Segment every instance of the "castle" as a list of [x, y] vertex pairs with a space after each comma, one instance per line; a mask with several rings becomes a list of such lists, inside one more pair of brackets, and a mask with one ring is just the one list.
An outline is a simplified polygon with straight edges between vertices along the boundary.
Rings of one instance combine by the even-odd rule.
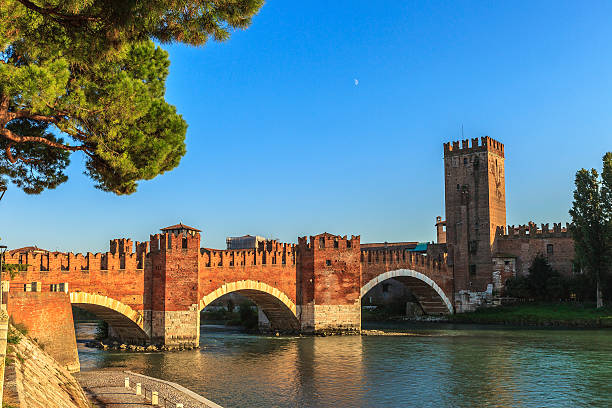
[[424, 245], [413, 242], [364, 244], [358, 236], [347, 237], [327, 233], [298, 238], [297, 244], [258, 240], [223, 250], [201, 247], [201, 230], [181, 224], [164, 228], [147, 241], [134, 243], [125, 238], [111, 240], [109, 252], [81, 254], [50, 252], [32, 246], [8, 251], [6, 264], [22, 264], [17, 273], [2, 273], [3, 299], [14, 320], [23, 324], [68, 366], [78, 364], [70, 304], [89, 310], [108, 322], [114, 335], [127, 342], [188, 346], [198, 345], [200, 311], [225, 294], [236, 292], [251, 299], [260, 309], [260, 324], [273, 330], [296, 331], [305, 333], [356, 332], [361, 331], [361, 304], [364, 296], [384, 282], [399, 281], [409, 290], [425, 313], [444, 314], [471, 310], [502, 292], [507, 277], [526, 273], [532, 259], [541, 252], [561, 274], [572, 274], [573, 242], [566, 227], [530, 224], [517, 227], [506, 225], [504, 145], [488, 137], [444, 144], [445, 203], [446, 219], [436, 218], [437, 242]]
[[482, 301], [482, 295], [493, 290], [502, 291], [504, 283], [508, 277], [526, 274], [534, 257], [539, 254], [546, 256], [551, 265], [563, 275], [572, 275], [573, 269], [574, 245], [567, 228], [555, 223], [551, 230], [548, 224], [542, 224], [540, 229], [532, 221], [527, 225], [506, 225], [505, 156], [503, 144], [489, 137], [476, 138], [444, 144], [445, 207], [446, 217], [444, 222], [439, 216], [436, 223], [438, 243], [444, 245], [448, 255], [447, 263], [453, 274], [457, 311], [469, 310]]

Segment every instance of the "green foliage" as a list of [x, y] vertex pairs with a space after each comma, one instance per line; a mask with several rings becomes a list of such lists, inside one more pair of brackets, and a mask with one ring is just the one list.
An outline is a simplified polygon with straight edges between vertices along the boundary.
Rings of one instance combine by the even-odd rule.
[[545, 299], [550, 297], [549, 292], [549, 285], [554, 278], [556, 283], [558, 281], [559, 275], [557, 271], [553, 270], [548, 261], [543, 255], [538, 254], [533, 260], [528, 270], [528, 276], [527, 278], [532, 296], [537, 299]]
[[521, 299], [527, 299], [531, 298], [531, 290], [530, 286], [526, 277], [520, 276], [516, 276], [507, 279], [504, 286], [504, 295]]
[[7, 343], [13, 345], [17, 344], [21, 341], [22, 335], [20, 332], [12, 327], [11, 326], [7, 334]]
[[107, 339], [109, 335], [109, 326], [107, 322], [103, 321], [99, 321], [97, 324], [96, 328], [96, 332], [94, 336], [95, 339], [101, 341]]
[[566, 290], [564, 279], [560, 277], [559, 273], [553, 269], [543, 255], [538, 254], [533, 260], [530, 266], [526, 277], [519, 276], [508, 279], [505, 283], [504, 294], [507, 296], [525, 299], [542, 300], [551, 300], [565, 298]]
[[240, 303], [239, 311], [241, 323], [244, 328], [248, 330], [253, 330], [257, 329], [258, 325], [258, 315], [252, 306], [252, 303], [248, 302]]
[[612, 264], [612, 152], [607, 152], [603, 158], [603, 168], [601, 179], [595, 169], [588, 170], [582, 169], [576, 173], [573, 205], [569, 212], [572, 217], [571, 231], [574, 241], [576, 260], [592, 277], [596, 283], [597, 301], [598, 306], [602, 306], [602, 291], [607, 298], [612, 297], [611, 292], [612, 288], [604, 286]]
[[28, 334], [28, 328], [22, 323], [11, 323], [14, 328], [24, 336]]
[[450, 317], [452, 321], [466, 323], [502, 324], [523, 325], [558, 326], [601, 327], [612, 327], [612, 308], [595, 308], [595, 304], [584, 304], [570, 302], [566, 303], [529, 303], [491, 308], [482, 308], [473, 312], [456, 314]]
[[176, 167], [186, 151], [185, 144], [186, 122], [164, 98], [169, 62], [167, 52], [156, 46], [151, 39], [164, 43], [179, 42], [200, 46], [210, 38], [220, 41], [228, 38], [232, 30], [246, 28], [262, 5], [262, 0], [167, 1], [51, 0], [30, 1], [20, 0], [6, 0], [0, 3], [0, 184], [5, 186], [9, 180], [29, 194], [36, 194], [46, 189], [54, 188], [68, 179], [65, 173], [71, 153], [79, 151], [84, 153], [85, 172], [100, 190], [129, 195], [136, 190], [138, 181], [151, 179]]
[[[538, 255], [534, 260], [529, 269], [529, 275], [525, 276], [519, 276], [507, 279], [504, 288], [504, 294], [505, 296], [534, 301], [575, 301], [582, 302], [595, 300], [596, 289], [596, 283], [592, 276], [585, 274], [576, 274], [570, 277], [560, 276], [557, 271], [553, 270], [544, 256]], [[612, 287], [612, 276], [608, 276], [604, 282], [604, 286], [608, 287]]]

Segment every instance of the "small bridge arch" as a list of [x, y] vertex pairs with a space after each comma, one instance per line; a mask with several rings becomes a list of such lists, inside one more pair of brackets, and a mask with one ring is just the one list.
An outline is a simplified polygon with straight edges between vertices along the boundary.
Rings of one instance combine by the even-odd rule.
[[256, 304], [269, 320], [271, 329], [285, 331], [295, 331], [299, 329], [299, 324], [297, 316], [297, 308], [294, 302], [283, 292], [263, 282], [251, 280], [242, 280], [234, 282], [226, 283], [215, 290], [203, 296], [199, 303], [199, 310], [201, 311], [207, 306], [215, 300], [226, 294], [234, 292], [244, 296], [248, 298]]
[[107, 322], [117, 336], [123, 341], [138, 342], [144, 342], [150, 338], [149, 334], [145, 331], [143, 315], [129, 306], [121, 302], [106, 296], [84, 292], [69, 292], [71, 304], [75, 306], [93, 313], [103, 321]]
[[454, 311], [452, 303], [440, 286], [434, 281], [426, 275], [417, 271], [410, 269], [396, 269], [396, 270], [384, 272], [372, 279], [363, 286], [360, 291], [361, 299], [369, 291], [378, 284], [386, 280], [394, 278], [408, 287], [419, 301], [424, 311], [429, 314], [452, 314]]

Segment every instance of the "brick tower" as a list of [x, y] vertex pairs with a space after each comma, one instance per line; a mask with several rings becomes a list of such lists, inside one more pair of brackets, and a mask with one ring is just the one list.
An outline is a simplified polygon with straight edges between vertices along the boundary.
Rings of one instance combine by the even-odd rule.
[[150, 236], [151, 249], [150, 256], [152, 273], [151, 320], [152, 343], [173, 346], [197, 346], [199, 342], [199, 330], [198, 285], [200, 238], [200, 230], [180, 224], [162, 229], [162, 233]]
[[468, 140], [463, 140], [460, 147], [459, 141], [444, 144], [445, 198], [446, 224], [446, 238], [450, 264], [454, 268], [455, 293], [461, 290], [484, 291], [492, 280], [492, 248], [497, 226], [504, 226], [506, 222], [504, 154], [504, 144], [487, 137], [482, 137], [479, 144], [479, 138], [473, 138], [470, 145]]
[[298, 283], [297, 294], [298, 314], [303, 332], [310, 333], [335, 332], [361, 332], [361, 312], [360, 295], [361, 281], [360, 258], [360, 236], [353, 236], [349, 238], [325, 233], [310, 237], [309, 243], [306, 237], [298, 237], [297, 279]]

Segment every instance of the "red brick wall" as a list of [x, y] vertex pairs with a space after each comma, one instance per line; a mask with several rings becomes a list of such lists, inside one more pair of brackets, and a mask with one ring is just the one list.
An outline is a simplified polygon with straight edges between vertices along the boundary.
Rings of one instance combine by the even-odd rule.
[[69, 295], [61, 292], [9, 292], [4, 294], [7, 296], [7, 310], [14, 323], [26, 325], [29, 336], [35, 339], [44, 349], [48, 353], [57, 360], [60, 364], [73, 370], [79, 366], [72, 312]]
[[143, 310], [143, 303], [149, 299], [150, 293], [145, 290], [145, 274], [143, 269], [107, 270], [80, 270], [64, 271], [55, 269], [48, 271], [30, 271], [18, 273], [12, 280], [7, 273], [2, 275], [4, 280], [10, 279], [11, 287], [23, 289], [23, 283], [42, 282], [43, 292], [50, 292], [50, 285], [64, 282], [68, 282], [70, 291], [79, 291], [107, 296], [130, 306], [135, 310]]
[[448, 268], [444, 261], [438, 261], [419, 254], [407, 251], [385, 250], [367, 250], [362, 252], [361, 259], [362, 286], [366, 284], [377, 276], [386, 272], [401, 269], [411, 269], [421, 273], [427, 276], [436, 282], [452, 302], [453, 286], [452, 272]]
[[327, 234], [320, 234], [310, 238], [310, 250], [307, 255], [312, 258], [304, 264], [309, 268], [312, 261], [313, 273], [313, 289], [314, 301], [316, 305], [353, 305], [360, 297], [361, 280], [360, 257], [360, 236], [349, 238]]
[[[498, 237], [496, 241], [496, 252], [502, 256], [508, 256], [512, 255], [516, 257], [516, 271], [518, 276], [526, 276], [529, 268], [534, 258], [539, 254], [545, 255], [552, 267], [564, 276], [571, 276], [573, 270], [574, 248], [574, 241], [568, 233], [562, 236], [544, 236], [532, 237], [526, 236]], [[553, 250], [552, 254], [547, 254], [547, 245], [551, 244]]]
[[[497, 226], [506, 224], [504, 152], [504, 145], [488, 137], [484, 137], [480, 139], [463, 140], [460, 147], [459, 142], [448, 143], [444, 145], [445, 198], [446, 214], [446, 238], [449, 254], [449, 262], [453, 265], [457, 290], [465, 289], [483, 291], [491, 280], [491, 249]], [[475, 272], [471, 273], [471, 265], [475, 266]]]
[[[250, 280], [262, 282], [283, 292], [295, 303], [297, 302], [296, 297], [296, 268], [295, 264], [288, 264], [284, 265], [274, 264], [269, 264], [226, 266], [205, 266], [204, 262], [200, 262], [198, 301], [224, 284], [244, 280]], [[238, 253], [242, 251], [230, 251]]]

